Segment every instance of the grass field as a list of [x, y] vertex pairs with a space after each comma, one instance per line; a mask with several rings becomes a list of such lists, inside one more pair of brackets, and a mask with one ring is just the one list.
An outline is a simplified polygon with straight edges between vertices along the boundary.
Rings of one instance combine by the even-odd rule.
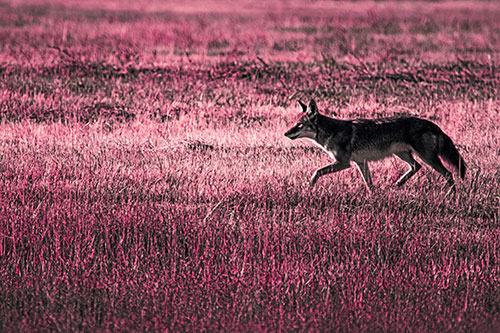
[[[500, 5], [496, 2], [448, 2], [212, 1], [14, 1], [0, 2], [0, 331], [101, 331], [105, 330], [240, 331], [280, 330], [383, 331], [495, 331], [500, 329]], [[410, 114], [434, 121], [452, 138], [469, 167], [466, 177], [449, 196], [442, 177], [426, 166], [400, 189], [393, 184], [407, 167], [394, 157], [371, 165], [376, 191], [370, 196], [355, 168], [322, 178], [311, 191], [308, 184], [314, 170], [330, 162], [329, 157], [307, 140], [289, 141], [283, 134], [300, 117], [299, 99], [305, 102], [315, 98], [322, 113], [344, 119]]]

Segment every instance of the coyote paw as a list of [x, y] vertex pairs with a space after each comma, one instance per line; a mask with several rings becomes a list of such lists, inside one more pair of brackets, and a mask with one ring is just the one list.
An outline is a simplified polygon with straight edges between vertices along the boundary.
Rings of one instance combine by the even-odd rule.
[[447, 183], [448, 190], [447, 191], [445, 195], [445, 197], [451, 196], [452, 195], [456, 193], [456, 187], [454, 183], [451, 183], [451, 186], [450, 183]]
[[317, 174], [315, 173], [311, 179], [310, 184], [311, 189], [314, 186], [318, 179], [319, 178]]

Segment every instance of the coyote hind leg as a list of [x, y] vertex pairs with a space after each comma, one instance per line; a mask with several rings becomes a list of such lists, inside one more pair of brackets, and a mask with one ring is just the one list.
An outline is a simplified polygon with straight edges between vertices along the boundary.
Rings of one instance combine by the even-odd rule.
[[418, 171], [421, 167], [421, 165], [415, 160], [411, 154], [411, 152], [400, 152], [395, 154], [397, 156], [408, 164], [410, 168], [407, 172], [400, 177], [396, 183], [397, 186], [401, 186]]
[[447, 183], [448, 186], [452, 187], [454, 186], [454, 182], [453, 177], [451, 172], [445, 168], [438, 156], [437, 154], [421, 155], [419, 154], [420, 158], [426, 163], [438, 172], [446, 179]]

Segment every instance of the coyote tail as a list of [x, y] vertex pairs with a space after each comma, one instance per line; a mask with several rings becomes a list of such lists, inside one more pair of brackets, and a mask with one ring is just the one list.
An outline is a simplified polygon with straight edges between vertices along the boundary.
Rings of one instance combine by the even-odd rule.
[[457, 150], [450, 137], [443, 133], [440, 142], [438, 155], [442, 157], [446, 161], [455, 167], [459, 174], [462, 180], [464, 179], [467, 167], [465, 162]]

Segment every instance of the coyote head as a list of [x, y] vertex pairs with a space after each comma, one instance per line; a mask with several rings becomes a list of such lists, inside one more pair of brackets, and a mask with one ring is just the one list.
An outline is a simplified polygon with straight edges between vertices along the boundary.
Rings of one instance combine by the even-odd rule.
[[305, 114], [298, 120], [297, 124], [290, 129], [285, 133], [285, 136], [291, 139], [302, 138], [308, 138], [312, 139], [316, 138], [318, 129], [317, 126], [317, 117], [319, 113], [317, 106], [314, 100], [311, 100], [307, 107], [303, 102], [299, 101], [300, 106]]

